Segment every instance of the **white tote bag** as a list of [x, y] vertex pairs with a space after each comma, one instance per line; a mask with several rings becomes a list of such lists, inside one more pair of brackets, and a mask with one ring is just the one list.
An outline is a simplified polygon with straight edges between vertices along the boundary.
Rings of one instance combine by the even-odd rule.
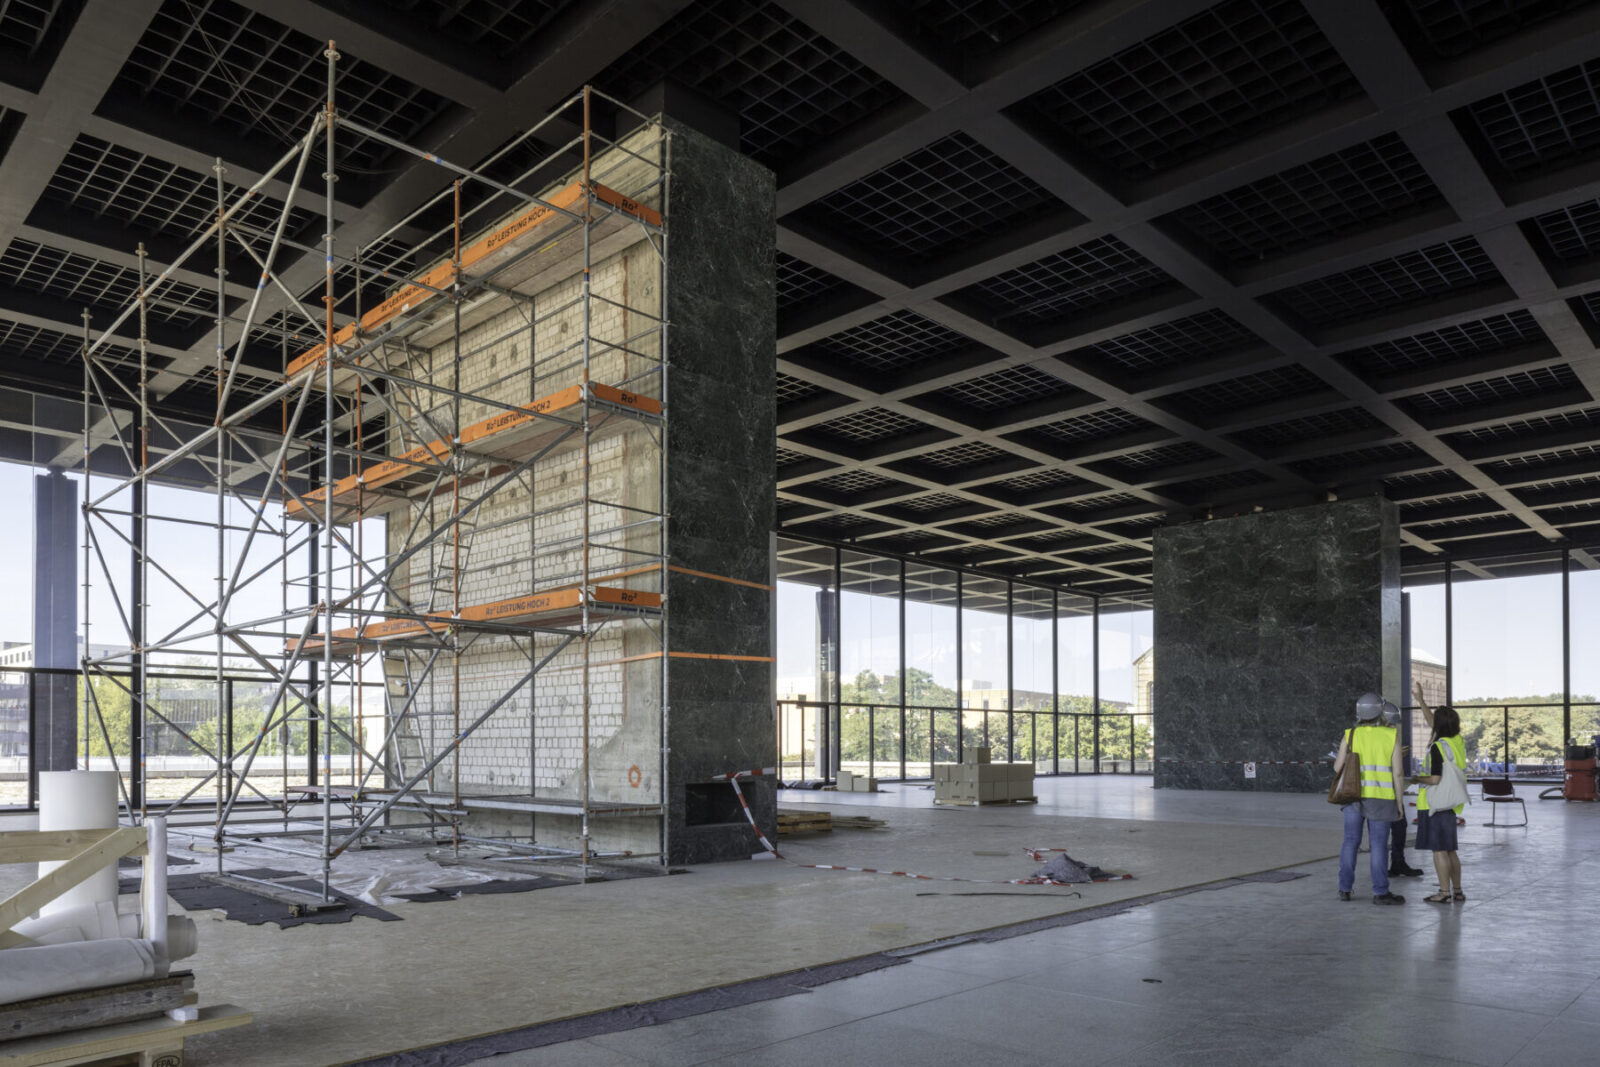
[[1436, 743], [1442, 758], [1442, 768], [1440, 782], [1427, 788], [1427, 800], [1430, 812], [1453, 809], [1470, 801], [1467, 790], [1464, 770], [1456, 764], [1453, 754], [1443, 740]]

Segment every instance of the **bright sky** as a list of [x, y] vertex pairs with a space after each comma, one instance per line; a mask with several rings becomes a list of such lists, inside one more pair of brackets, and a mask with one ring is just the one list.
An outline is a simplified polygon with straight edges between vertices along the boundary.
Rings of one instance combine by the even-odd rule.
[[[152, 559], [148, 621], [152, 639], [182, 628], [185, 634], [204, 630], [206, 622], [193, 619], [201, 607], [184, 592], [185, 587], [204, 604], [213, 602], [217, 593], [218, 553], [214, 525], [218, 509], [215, 494], [156, 486], [150, 496]], [[0, 525], [0, 554], [8, 563], [0, 572], [0, 641], [31, 642], [33, 470], [16, 464], [0, 462], [0, 491], [24, 521]], [[226, 617], [235, 622], [252, 621], [279, 614], [283, 603], [282, 568], [271, 564], [281, 550], [282, 541], [265, 529], [254, 538], [240, 573], [241, 585], [231, 601]], [[126, 633], [97, 556], [91, 554], [91, 644], [126, 646]], [[119, 584], [118, 593], [126, 600], [130, 550], [101, 520], [96, 520], [100, 551]], [[222, 558], [229, 578], [246, 543], [247, 530], [230, 531]], [[250, 526], [249, 510], [236, 500], [226, 500], [227, 522], [240, 527]], [[365, 534], [368, 551], [382, 546], [382, 519], [374, 519]], [[290, 603], [305, 602], [304, 584], [289, 588]], [[214, 649], [214, 639], [204, 636], [192, 646], [197, 651]], [[97, 478], [94, 493], [110, 490], [112, 482]], [[126, 509], [126, 499], [107, 502], [106, 507]], [[269, 519], [277, 521], [276, 506], [268, 508]], [[292, 534], [302, 537], [306, 528], [295, 526]], [[293, 561], [303, 573], [305, 557]], [[113, 519], [126, 532], [127, 519]], [[173, 517], [212, 525], [178, 522]], [[81, 545], [81, 527], [73, 548]]]

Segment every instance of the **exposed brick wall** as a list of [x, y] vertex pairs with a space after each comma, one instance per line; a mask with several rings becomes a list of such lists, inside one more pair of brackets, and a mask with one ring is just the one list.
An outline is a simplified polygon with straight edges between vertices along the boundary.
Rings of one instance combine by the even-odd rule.
[[[584, 301], [582, 273], [554, 277], [532, 264], [508, 273], [533, 276], [538, 286], [462, 307], [464, 329], [457, 343], [446, 309], [420, 337], [431, 346], [388, 356], [390, 364], [409, 376], [472, 395], [458, 404], [463, 426], [582, 382], [586, 307], [590, 379], [659, 397], [661, 259], [637, 226], [609, 235], [590, 273], [590, 297]], [[582, 572], [584, 454], [570, 444], [500, 490], [472, 513], [462, 528], [460, 603], [467, 606], [575, 583]], [[461, 746], [459, 760], [463, 791], [578, 797], [582, 762], [583, 642], [573, 642]], [[639, 765], [638, 749], [620, 743], [626, 730], [659, 744], [659, 661], [617, 662], [660, 644], [642, 621], [610, 622], [589, 644], [588, 690], [592, 796], [646, 802], [641, 786], [658, 787], [658, 766], [644, 766], [630, 785], [628, 770]], [[598, 577], [648, 563], [635, 553], [657, 551], [659, 530], [647, 524], [626, 532], [603, 533], [623, 523], [639, 524], [660, 505], [660, 450], [656, 436], [633, 422], [595, 417], [596, 439], [588, 455], [590, 542], [589, 574]], [[456, 658], [442, 654], [416, 701], [423, 750], [437, 753], [455, 730], [455, 696], [459, 674], [459, 722], [465, 726], [510, 690], [530, 669], [528, 641], [484, 634]], [[396, 578], [414, 607], [437, 611], [450, 609], [453, 548], [449, 537], [413, 558]], [[432, 439], [431, 430], [404, 428], [423, 408], [446, 431], [456, 428], [455, 399], [416, 389], [397, 399], [386, 448], [395, 455]], [[596, 178], [651, 203], [649, 168], [635, 160], [601, 157], [596, 166]], [[420, 530], [441, 527], [453, 513], [449, 479], [427, 509]], [[390, 556], [403, 552], [415, 512], [394, 514], [387, 525]], [[657, 591], [659, 578], [651, 573], [605, 583]], [[434, 775], [434, 786], [448, 789], [455, 761], [447, 758]], [[535, 641], [534, 656], [544, 658], [560, 641], [546, 634]], [[463, 504], [478, 496], [481, 484], [462, 489]], [[412, 671], [418, 673], [427, 656], [412, 653]]]

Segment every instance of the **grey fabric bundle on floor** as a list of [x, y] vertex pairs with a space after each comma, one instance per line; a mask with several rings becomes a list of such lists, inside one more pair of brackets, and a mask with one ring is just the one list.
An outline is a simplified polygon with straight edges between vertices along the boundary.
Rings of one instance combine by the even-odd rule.
[[1046, 878], [1054, 882], [1067, 883], [1088, 883], [1098, 879], [1108, 877], [1107, 872], [1096, 866], [1080, 863], [1065, 853], [1060, 853], [1034, 873], [1034, 877]]

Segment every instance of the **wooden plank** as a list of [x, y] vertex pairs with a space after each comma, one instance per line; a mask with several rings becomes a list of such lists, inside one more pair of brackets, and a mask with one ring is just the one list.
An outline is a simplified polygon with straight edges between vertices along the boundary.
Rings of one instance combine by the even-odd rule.
[[190, 996], [194, 980], [192, 972], [182, 972], [168, 977], [80, 991], [0, 1005], [0, 1051], [6, 1047], [3, 1042], [101, 1026], [164, 1014], [167, 1010], [184, 1006]]
[[225, 1004], [201, 1008], [197, 1020], [179, 1023], [165, 1017], [118, 1024], [70, 1033], [25, 1039], [0, 1045], [0, 1065], [7, 1067], [69, 1067], [115, 1056], [137, 1055], [149, 1050], [179, 1047], [187, 1037], [249, 1024], [254, 1021], [251, 1013], [234, 1005]]
[[61, 866], [37, 879], [0, 903], [0, 933], [8, 931], [16, 924], [65, 892], [88, 879], [98, 871], [145, 843], [146, 837], [145, 827], [120, 827], [108, 833], [98, 841], [69, 858]]
[[[0, 831], [0, 864], [49, 862], [69, 859], [89, 845], [100, 840], [107, 830], [61, 830], [57, 831]], [[144, 855], [143, 847], [127, 853], [134, 856]]]

